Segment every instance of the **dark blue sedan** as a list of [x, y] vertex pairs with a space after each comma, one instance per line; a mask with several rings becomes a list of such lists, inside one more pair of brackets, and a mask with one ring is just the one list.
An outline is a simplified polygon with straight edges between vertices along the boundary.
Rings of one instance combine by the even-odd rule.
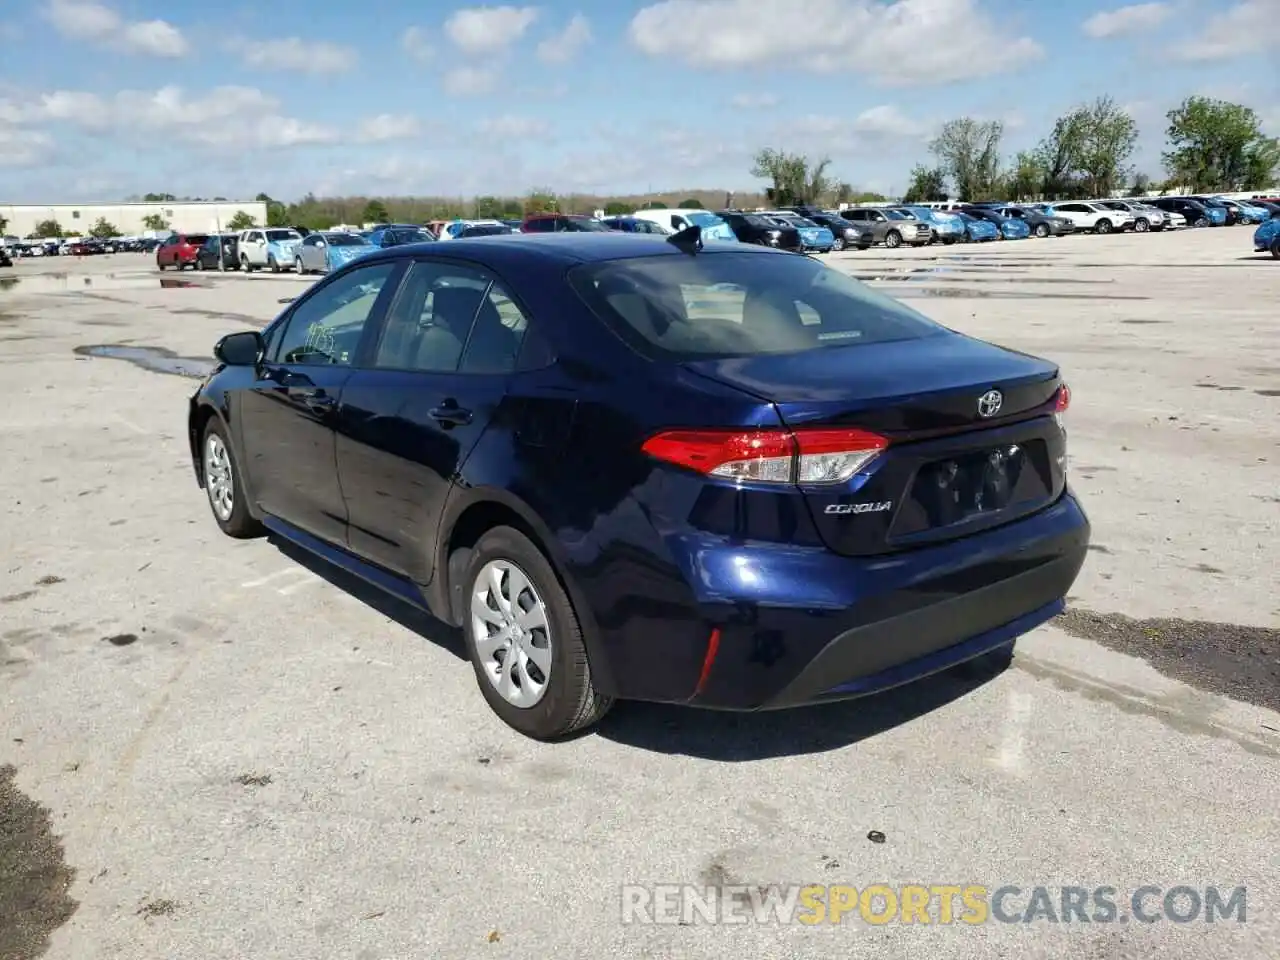
[[863, 695], [963, 664], [988, 673], [1008, 663], [1015, 639], [1059, 612], [1085, 558], [1090, 524], [1067, 484], [1063, 416], [1071, 397], [1056, 364], [955, 333], [820, 262], [765, 247], [701, 243], [694, 227], [668, 238], [609, 233], [502, 236], [379, 250], [317, 281], [263, 330], [230, 334], [214, 350], [219, 363], [189, 402], [189, 435], [195, 473], [222, 531], [241, 539], [271, 532], [462, 629], [480, 690], [496, 714], [524, 735], [550, 740], [591, 724], [619, 697], [742, 711], [781, 708]]

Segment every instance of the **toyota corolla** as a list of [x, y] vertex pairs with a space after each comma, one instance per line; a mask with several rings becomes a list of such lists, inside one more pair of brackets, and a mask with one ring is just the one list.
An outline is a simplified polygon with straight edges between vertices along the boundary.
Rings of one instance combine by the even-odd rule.
[[222, 531], [237, 538], [273, 533], [462, 628], [479, 690], [499, 717], [525, 735], [548, 740], [591, 725], [619, 697], [736, 710], [783, 708], [868, 694], [963, 664], [1004, 665], [1016, 638], [1059, 613], [1085, 558], [1090, 524], [1067, 483], [1065, 416], [1071, 396], [1056, 364], [956, 333], [816, 260], [763, 247], [706, 243], [695, 226], [667, 238], [613, 232], [489, 238], [391, 247], [338, 269], [301, 294], [264, 330], [230, 334], [215, 347], [219, 363], [189, 402], [189, 435], [195, 473]]

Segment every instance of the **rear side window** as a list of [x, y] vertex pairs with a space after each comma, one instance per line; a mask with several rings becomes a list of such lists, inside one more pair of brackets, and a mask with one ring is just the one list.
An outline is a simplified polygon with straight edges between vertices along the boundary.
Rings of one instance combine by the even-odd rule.
[[193, 246], [199, 246], [205, 243], [210, 238], [206, 235], [198, 235], [187, 235], [186, 242]]
[[582, 265], [570, 270], [568, 280], [594, 313], [643, 356], [677, 361], [790, 352], [945, 335], [946, 329], [891, 298], [809, 258], [763, 254], [705, 253], [696, 257], [663, 255]]

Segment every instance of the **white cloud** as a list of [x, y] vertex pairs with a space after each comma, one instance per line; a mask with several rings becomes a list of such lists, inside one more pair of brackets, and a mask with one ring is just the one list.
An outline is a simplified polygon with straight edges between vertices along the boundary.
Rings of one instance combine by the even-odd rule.
[[890, 4], [872, 0], [807, 0], [803, 16], [797, 16], [795, 0], [662, 0], [640, 10], [630, 22], [629, 33], [633, 45], [650, 56], [675, 58], [700, 67], [738, 67], [781, 61], [819, 73], [868, 71], [884, 86], [936, 85], [1012, 71], [1043, 56], [1044, 50], [1034, 39], [1003, 29], [979, 9], [976, 0], [896, 0]]
[[499, 76], [495, 69], [462, 66], [449, 71], [442, 78], [442, 85], [445, 92], [453, 96], [466, 97], [482, 96], [493, 92], [497, 88]]
[[515, 140], [538, 136], [548, 136], [550, 132], [549, 125], [544, 121], [529, 117], [514, 115], [505, 115], [479, 121], [475, 125], [476, 131], [482, 135], [502, 140]]
[[562, 31], [542, 41], [538, 46], [536, 52], [539, 59], [546, 64], [562, 64], [570, 61], [593, 39], [589, 23], [584, 16], [578, 14], [573, 17]]
[[214, 88], [204, 96], [191, 97], [180, 87], [168, 86], [155, 91], [122, 90], [110, 97], [83, 91], [53, 91], [21, 102], [0, 102], [0, 115], [30, 125], [67, 124], [91, 133], [115, 135], [149, 144], [156, 135], [211, 148], [246, 149], [333, 143], [341, 139], [340, 130], [282, 115], [279, 102], [256, 88], [232, 86]]
[[795, 142], [797, 151], [831, 155], [837, 162], [844, 155], [865, 154], [872, 151], [879, 152], [897, 146], [914, 149], [930, 135], [934, 124], [910, 118], [893, 105], [879, 105], [863, 111], [851, 118], [843, 116], [808, 115], [786, 120], [777, 127], [779, 140]]
[[417, 26], [411, 26], [401, 35], [401, 46], [410, 57], [420, 62], [426, 62], [432, 59], [436, 51], [429, 34], [425, 29]]
[[53, 139], [42, 131], [26, 129], [14, 126], [0, 125], [0, 168], [34, 167], [43, 163], [53, 148]]
[[190, 52], [190, 47], [182, 32], [164, 20], [127, 21], [113, 8], [93, 0], [51, 0], [42, 12], [57, 32], [68, 38], [101, 44], [129, 52], [167, 58], [180, 58]]
[[892, 137], [920, 137], [929, 132], [929, 126], [909, 117], [896, 107], [891, 105], [879, 105], [863, 111], [852, 120], [851, 127], [855, 134]]
[[1083, 22], [1082, 29], [1085, 34], [1094, 38], [1105, 38], [1121, 36], [1155, 28], [1167, 20], [1172, 12], [1169, 4], [1161, 2], [1151, 2], [1120, 7], [1114, 10], [1099, 12]]
[[729, 102], [732, 108], [746, 110], [753, 110], [773, 108], [780, 103], [780, 98], [774, 94], [762, 93], [757, 94], [745, 93], [733, 96]]
[[358, 54], [353, 48], [326, 41], [307, 41], [297, 37], [261, 41], [245, 40], [234, 41], [231, 45], [245, 65], [256, 69], [298, 72], [309, 74], [323, 74], [348, 71], [354, 67], [358, 60]]
[[536, 7], [497, 6], [459, 9], [444, 22], [444, 33], [455, 46], [468, 53], [492, 53], [502, 51], [521, 37], [537, 18], [538, 12]]
[[424, 131], [418, 118], [408, 115], [381, 114], [364, 119], [358, 129], [357, 136], [361, 141], [376, 143], [407, 139], [411, 139], [418, 136]]
[[1179, 44], [1178, 51], [1181, 59], [1192, 61], [1236, 59], [1248, 54], [1272, 50], [1275, 44], [1274, 35], [1276, 23], [1280, 16], [1280, 0], [1244, 0], [1224, 12], [1212, 16], [1208, 22]]

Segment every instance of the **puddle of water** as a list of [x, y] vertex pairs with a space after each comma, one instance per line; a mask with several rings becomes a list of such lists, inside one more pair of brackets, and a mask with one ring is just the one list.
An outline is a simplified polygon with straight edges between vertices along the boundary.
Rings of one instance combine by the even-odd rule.
[[123, 360], [148, 371], [199, 379], [205, 377], [216, 364], [212, 358], [182, 357], [165, 348], [144, 346], [132, 346], [121, 344], [78, 346], [74, 351], [78, 356], [96, 357]]
[[27, 276], [0, 278], [0, 291], [13, 291], [25, 294], [53, 294], [108, 290], [165, 289], [202, 287], [208, 285], [174, 277], [159, 277], [149, 274], [122, 274], [88, 275], [60, 273], [50, 273]]

